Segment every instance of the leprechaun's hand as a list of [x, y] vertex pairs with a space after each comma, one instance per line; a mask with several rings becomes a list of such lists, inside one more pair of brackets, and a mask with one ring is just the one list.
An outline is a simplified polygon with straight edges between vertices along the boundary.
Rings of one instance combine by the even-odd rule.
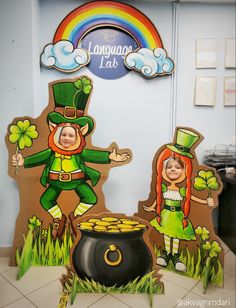
[[116, 147], [115, 149], [114, 147], [111, 153], [110, 152], [109, 159], [112, 161], [119, 162], [123, 162], [130, 158], [130, 155], [127, 153], [118, 154], [117, 151]]
[[143, 209], [148, 212], [155, 211], [156, 211], [155, 207], [156, 209], [156, 199], [151, 206], [147, 206], [143, 205]]
[[210, 197], [211, 198], [207, 198], [207, 199], [206, 202], [207, 200], [207, 205], [210, 207], [214, 206], [214, 199]]
[[15, 153], [12, 157], [12, 165], [15, 166], [20, 166], [20, 167], [24, 165], [24, 159], [22, 154], [20, 153], [16, 154]]

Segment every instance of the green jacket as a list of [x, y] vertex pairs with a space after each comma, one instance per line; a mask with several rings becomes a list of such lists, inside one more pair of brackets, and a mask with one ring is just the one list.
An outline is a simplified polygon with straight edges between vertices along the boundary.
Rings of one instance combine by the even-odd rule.
[[[101, 151], [95, 150], [85, 149], [79, 154], [74, 155], [79, 166], [79, 168], [84, 172], [86, 180], [91, 180], [93, 186], [96, 185], [99, 180], [100, 176], [100, 172], [86, 166], [84, 162], [107, 164], [111, 162], [109, 156], [110, 152], [106, 151]], [[37, 166], [46, 164], [41, 177], [40, 181], [42, 185], [46, 187], [46, 186], [49, 181], [49, 174], [54, 158], [54, 153], [51, 149], [47, 149], [32, 155], [25, 158], [24, 163], [24, 168], [29, 168]]]

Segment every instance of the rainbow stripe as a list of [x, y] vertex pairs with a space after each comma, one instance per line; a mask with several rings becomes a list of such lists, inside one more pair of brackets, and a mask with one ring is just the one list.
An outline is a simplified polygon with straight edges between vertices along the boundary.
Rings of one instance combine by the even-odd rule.
[[153, 49], [157, 47], [163, 48], [161, 39], [153, 23], [141, 12], [135, 8], [125, 4], [111, 1], [95, 1], [84, 5], [74, 10], [65, 17], [58, 27], [54, 36], [53, 43], [55, 43], [61, 40], [70, 40], [76, 48], [81, 40], [87, 33], [96, 28], [107, 26], [118, 28], [129, 33], [136, 41], [140, 48], [148, 48]]

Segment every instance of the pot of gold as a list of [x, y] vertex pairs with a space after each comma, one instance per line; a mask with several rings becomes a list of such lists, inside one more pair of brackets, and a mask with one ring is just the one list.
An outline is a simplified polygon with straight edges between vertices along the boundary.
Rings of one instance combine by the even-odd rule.
[[138, 277], [140, 278], [152, 270], [152, 257], [148, 248], [143, 239], [143, 234], [147, 228], [146, 224], [140, 222], [133, 217], [129, 218], [121, 218], [108, 216], [99, 218], [90, 218], [79, 222], [77, 226], [81, 233], [80, 239], [72, 252], [72, 263], [75, 271], [79, 277], [83, 279], [88, 278], [107, 286], [117, 286], [124, 285]]

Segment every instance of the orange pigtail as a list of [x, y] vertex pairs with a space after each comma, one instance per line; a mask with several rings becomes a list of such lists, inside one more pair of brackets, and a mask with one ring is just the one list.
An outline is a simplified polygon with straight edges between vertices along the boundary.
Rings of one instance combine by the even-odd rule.
[[156, 185], [157, 203], [157, 210], [156, 208], [157, 214], [157, 221], [160, 225], [161, 221], [161, 214], [162, 196], [162, 171], [163, 169], [164, 161], [170, 157], [171, 157], [172, 152], [170, 149], [166, 148], [161, 152], [161, 153], [158, 158], [157, 163], [157, 181]]
[[184, 163], [186, 167], [186, 197], [185, 202], [183, 206], [183, 210], [184, 216], [183, 221], [182, 219], [183, 228], [186, 228], [188, 225], [188, 218], [190, 210], [191, 189], [191, 184], [192, 166], [191, 159], [187, 157], [182, 156], [181, 158]]

